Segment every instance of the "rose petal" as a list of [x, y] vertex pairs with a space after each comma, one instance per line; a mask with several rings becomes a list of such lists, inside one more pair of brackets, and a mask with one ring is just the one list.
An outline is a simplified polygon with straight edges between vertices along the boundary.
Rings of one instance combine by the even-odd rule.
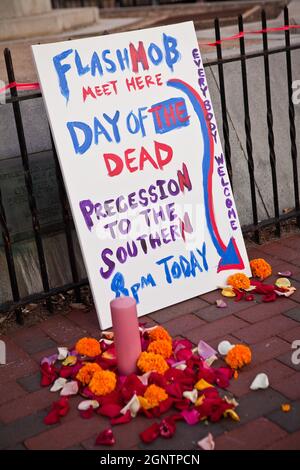
[[184, 391], [183, 393], [183, 397], [188, 399], [189, 400], [193, 403], [195, 403], [197, 401], [198, 395], [198, 391], [195, 389], [191, 390], [193, 391]]
[[75, 365], [77, 361], [77, 357], [71, 355], [67, 357], [62, 363], [62, 365], [67, 366], [71, 366]]
[[130, 410], [128, 410], [125, 414], [118, 417], [112, 418], [110, 421], [112, 425], [126, 424], [126, 423], [130, 422], [132, 418], [131, 415]]
[[135, 395], [133, 395], [133, 396], [126, 406], [121, 409], [120, 412], [122, 414], [127, 414], [125, 413], [129, 410], [131, 414], [132, 418], [135, 418], [141, 406], [138, 397]]
[[265, 373], [261, 373], [257, 375], [251, 384], [250, 387], [251, 390], [266, 389], [269, 387], [269, 381], [268, 377]]
[[225, 340], [221, 342], [220, 342], [218, 346], [218, 352], [222, 355], [227, 355], [227, 354], [234, 346], [229, 341]]
[[168, 417], [165, 419], [163, 419], [159, 425], [160, 432], [160, 436], [166, 439], [172, 438], [175, 433], [176, 429], [176, 425], [172, 418], [173, 417]]
[[153, 424], [143, 431], [140, 435], [141, 440], [145, 443], [150, 443], [154, 441], [160, 434], [160, 427], [158, 423], [153, 423]]
[[88, 407], [90, 408], [84, 410], [80, 410], [80, 414], [81, 418], [86, 419], [91, 419], [94, 413], [94, 409], [93, 406]]
[[57, 358], [58, 360], [62, 360], [66, 359], [66, 358], [68, 355], [68, 349], [65, 347], [58, 347], [58, 354]]
[[225, 302], [221, 299], [217, 299], [216, 302], [216, 306], [219, 308], [225, 308], [227, 307], [227, 303]]
[[215, 355], [214, 355], [210, 357], [205, 360], [205, 364], [209, 367], [217, 360], [218, 360], [218, 357]]
[[57, 409], [52, 409], [43, 420], [46, 425], [50, 425], [58, 423], [60, 420], [60, 418], [59, 413]]
[[56, 379], [52, 386], [50, 390], [50, 392], [56, 392], [64, 388], [65, 384], [67, 383], [67, 379], [60, 377], [57, 379]]
[[215, 443], [213, 437], [211, 433], [209, 433], [206, 437], [198, 441], [197, 445], [204, 450], [208, 450], [209, 451], [214, 450], [215, 446]]
[[86, 411], [87, 410], [92, 406], [93, 409], [97, 409], [99, 406], [99, 404], [97, 400], [83, 400], [85, 401], [81, 401], [78, 406], [78, 410], [82, 411]]
[[283, 277], [290, 277], [292, 276], [292, 272], [290, 271], [284, 271], [282, 272], [278, 272], [278, 276], [279, 275]]
[[205, 360], [217, 354], [217, 351], [204, 341], [202, 340], [200, 340], [198, 344], [198, 353], [200, 357], [204, 360]]
[[111, 418], [115, 418], [120, 415], [120, 414], [122, 407], [119, 405], [115, 403], [106, 403], [108, 404], [104, 404], [98, 411], [98, 414]]
[[110, 429], [106, 429], [99, 434], [96, 439], [95, 444], [96, 445], [100, 445], [111, 446], [115, 444], [115, 438], [111, 429], [109, 428]]
[[190, 425], [194, 425], [198, 423], [199, 421], [200, 414], [199, 413], [196, 409], [191, 409], [193, 410], [183, 410], [181, 413], [181, 414], [186, 422], [186, 423]]
[[61, 396], [65, 396], [76, 395], [78, 392], [79, 386], [78, 388], [78, 383], [75, 381], [69, 381], [71, 382], [67, 382], [63, 388], [60, 393]]
[[147, 372], [140, 376], [138, 376], [138, 378], [142, 383], [142, 384], [146, 386], [148, 385], [148, 381], [150, 374], [151, 376], [151, 371], [149, 372]]

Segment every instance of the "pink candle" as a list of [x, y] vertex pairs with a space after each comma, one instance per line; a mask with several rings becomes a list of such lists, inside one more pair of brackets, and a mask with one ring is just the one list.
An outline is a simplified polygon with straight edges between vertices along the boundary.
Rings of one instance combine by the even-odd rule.
[[136, 372], [136, 363], [141, 351], [141, 342], [139, 330], [136, 303], [135, 299], [128, 297], [119, 297], [110, 302], [112, 320], [117, 360], [119, 373], [123, 375], [128, 375]]

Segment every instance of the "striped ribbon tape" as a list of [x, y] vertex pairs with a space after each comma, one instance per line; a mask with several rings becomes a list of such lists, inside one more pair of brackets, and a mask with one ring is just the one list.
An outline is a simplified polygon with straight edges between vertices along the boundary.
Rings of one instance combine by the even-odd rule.
[[[239, 39], [244, 37], [247, 35], [256, 35], [266, 33], [270, 33], [282, 31], [286, 31], [291, 30], [300, 29], [300, 25], [285, 25], [287, 26], [278, 27], [264, 28], [266, 29], [247, 31], [241, 32], [231, 36], [223, 38], [215, 42], [207, 43], [199, 43], [200, 46], [216, 46], [226, 41], [231, 41]], [[4, 93], [10, 89], [15, 87], [19, 91], [26, 91], [39, 90], [40, 86], [38, 82], [28, 83], [24, 83], [12, 82], [0, 89], [0, 94]]]

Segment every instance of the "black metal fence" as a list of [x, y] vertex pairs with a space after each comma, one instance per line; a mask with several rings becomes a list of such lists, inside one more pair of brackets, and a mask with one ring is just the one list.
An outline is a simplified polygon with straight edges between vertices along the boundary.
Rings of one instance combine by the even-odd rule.
[[[255, 241], [259, 243], [261, 230], [268, 226], [275, 226], [276, 235], [280, 237], [282, 223], [289, 219], [294, 219], [296, 224], [300, 227], [300, 210], [297, 153], [295, 114], [293, 101], [292, 74], [292, 64], [291, 55], [292, 51], [300, 50], [300, 43], [291, 45], [290, 30], [285, 30], [285, 46], [269, 49], [267, 32], [262, 33], [262, 50], [258, 52], [246, 53], [245, 48], [245, 40], [242, 36], [239, 40], [240, 54], [234, 57], [223, 58], [222, 43], [217, 43], [217, 60], [205, 63], [205, 67], [212, 66], [218, 66], [220, 98], [222, 113], [224, 148], [228, 171], [230, 179], [234, 171], [232, 165], [230, 136], [226, 100], [226, 79], [223, 65], [234, 61], [240, 63], [243, 95], [244, 123], [246, 143], [247, 163], [249, 177], [253, 223], [242, 228], [244, 233], [252, 233]], [[87, 279], [80, 279], [74, 253], [74, 244], [72, 236], [73, 222], [70, 213], [66, 194], [54, 145], [51, 137], [64, 229], [68, 250], [68, 255], [72, 276], [72, 282], [56, 288], [50, 288], [49, 278], [47, 268], [36, 198], [34, 194], [32, 178], [20, 104], [23, 100], [33, 100], [42, 96], [39, 92], [19, 94], [16, 88], [12, 88], [10, 92], [11, 96], [6, 100], [6, 104], [11, 104], [13, 108], [29, 206], [31, 215], [32, 226], [38, 257], [43, 291], [21, 298], [16, 272], [15, 262], [12, 248], [13, 243], [6, 217], [6, 210], [4, 206], [0, 187], [0, 222], [8, 272], [11, 286], [12, 300], [8, 302], [0, 304], [0, 312], [7, 312], [15, 309], [18, 321], [22, 322], [22, 307], [30, 302], [45, 300], [50, 312], [52, 308], [51, 298], [56, 294], [65, 292], [71, 289], [75, 291], [76, 299], [79, 303], [81, 297], [80, 288], [88, 283]], [[266, 101], [266, 108], [270, 170], [272, 181], [273, 205], [273, 217], [259, 221], [255, 180], [255, 159], [253, 151], [249, 102], [247, 67], [248, 61], [259, 57], [263, 58]], [[293, 191], [294, 209], [284, 214], [280, 214], [273, 123], [269, 58], [272, 54], [285, 54], [287, 85], [286, 95], [289, 114], [290, 144], [290, 161], [293, 171], [293, 184], [286, 189]], [[14, 69], [10, 49], [5, 49], [4, 53], [7, 72], [9, 82], [15, 82]], [[221, 39], [219, 19], [215, 19], [215, 32], [216, 42]], [[261, 21], [263, 31], [267, 28], [266, 13], [262, 11]], [[284, 11], [284, 25], [289, 26], [289, 14], [287, 6]], [[241, 15], [238, 19], [239, 31], [243, 32], [243, 19]]]

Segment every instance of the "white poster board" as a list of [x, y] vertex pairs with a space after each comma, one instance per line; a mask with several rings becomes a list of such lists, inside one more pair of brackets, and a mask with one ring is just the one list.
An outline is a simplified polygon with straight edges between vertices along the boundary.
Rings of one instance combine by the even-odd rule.
[[225, 283], [228, 276], [238, 270], [250, 274], [249, 265], [226, 167], [193, 23], [188, 22], [173, 25], [125, 33], [33, 46], [33, 53], [52, 131], [101, 327], [111, 327], [109, 301], [119, 295], [131, 295], [137, 299], [139, 316], [212, 290]]

